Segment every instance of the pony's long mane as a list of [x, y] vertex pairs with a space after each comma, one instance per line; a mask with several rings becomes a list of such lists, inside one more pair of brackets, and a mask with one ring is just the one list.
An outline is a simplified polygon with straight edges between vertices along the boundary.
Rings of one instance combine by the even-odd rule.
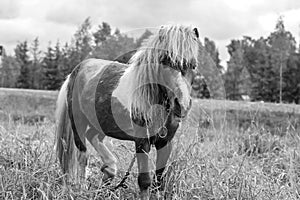
[[164, 57], [168, 57], [170, 64], [176, 64], [181, 68], [186, 61], [197, 61], [199, 46], [199, 41], [193, 29], [189, 26], [177, 25], [170, 25], [168, 26], [162, 26], [157, 33], [151, 36], [148, 40], [144, 41], [142, 45], [134, 55], [129, 62], [131, 70], [132, 79], [131, 88], [131, 115], [134, 117], [142, 117], [146, 120], [151, 119], [151, 114], [149, 113], [149, 109], [154, 100], [159, 94], [159, 89], [156, 84], [147, 84], [150, 83], [160, 83], [164, 80], [158, 80], [162, 77], [159, 74], [161, 65], [161, 59]]

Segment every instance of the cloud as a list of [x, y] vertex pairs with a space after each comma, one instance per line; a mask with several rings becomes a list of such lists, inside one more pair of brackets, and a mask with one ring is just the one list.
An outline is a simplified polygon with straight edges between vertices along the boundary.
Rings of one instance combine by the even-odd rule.
[[[300, 1], [296, 0], [275, 0], [277, 1], [271, 0], [263, 0], [265, 1], [260, 1], [260, 3], [253, 5], [249, 11], [254, 13], [260, 15], [272, 12], [275, 13], [279, 14], [288, 10], [294, 9], [300, 7]], [[259, 0], [255, 0], [257, 1]]]
[[32, 20], [28, 19], [16, 19], [14, 20], [0, 20], [0, 27], [5, 27], [5, 29], [2, 29], [0, 32], [0, 37], [2, 41], [3, 39], [6, 43], [11, 44], [9, 43], [14, 43], [17, 41], [23, 41], [24, 39], [28, 39], [34, 36], [34, 33], [27, 30], [30, 26], [31, 28]]
[[94, 13], [89, 10], [90, 9], [94, 8], [86, 2], [88, 1], [77, 0], [73, 1], [67, 0], [63, 1], [59, 1], [57, 2], [48, 9], [45, 16], [45, 20], [60, 24], [71, 25], [78, 25], [83, 22], [85, 18], [89, 17], [92, 13]]
[[[51, 22], [43, 21], [38, 21], [31, 19], [25, 18], [27, 19], [4, 20], [0, 20], [0, 27], [6, 27], [0, 31], [0, 40], [5, 42], [3, 44], [9, 54], [12, 54], [15, 47], [19, 42], [28, 41], [29, 45], [37, 36], [39, 38], [40, 44], [42, 49], [45, 49], [48, 45], [51, 40], [53, 46], [58, 40], [62, 43], [68, 42], [71, 40], [72, 32], [75, 32], [76, 27], [72, 27], [60, 25]], [[29, 31], [33, 29], [35, 31]]]
[[18, 17], [20, 13], [20, 8], [18, 4], [17, 0], [1, 0], [0, 3], [0, 19], [12, 19]]
[[38, 35], [42, 45], [46, 47], [50, 39], [54, 43], [59, 39], [63, 42], [70, 41], [72, 36], [78, 27], [87, 17], [91, 17], [92, 23], [96, 26], [104, 21], [109, 23], [113, 27], [118, 27], [121, 31], [135, 33], [137, 28], [154, 27], [158, 27], [163, 24], [174, 23], [180, 23], [197, 26], [202, 38], [207, 37], [215, 41], [220, 50], [221, 58], [224, 60], [228, 59], [226, 47], [229, 43], [231, 39], [240, 39], [244, 34], [253, 37], [266, 36], [274, 30], [276, 21], [280, 14], [283, 14], [287, 30], [291, 30], [294, 36], [298, 37], [300, 13], [300, 0], [253, 0], [249, 1], [241, 0], [212, 0], [208, 1], [186, 0], [178, 0], [175, 2], [172, 0], [137, 0], [87, 0], [62, 0], [58, 1], [44, 0], [0, 0], [0, 36], [1, 42], [8, 46], [24, 40], [32, 40]]

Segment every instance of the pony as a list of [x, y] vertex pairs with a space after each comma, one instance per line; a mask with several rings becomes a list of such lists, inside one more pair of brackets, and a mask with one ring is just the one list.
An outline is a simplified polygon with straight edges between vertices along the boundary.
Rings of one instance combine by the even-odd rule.
[[58, 158], [62, 171], [72, 178], [85, 179], [85, 171], [88, 162], [86, 140], [92, 145], [103, 162], [101, 169], [103, 173], [103, 181], [110, 181], [117, 174], [117, 160], [102, 140], [107, 136], [121, 140], [134, 141], [138, 171], [138, 183], [141, 199], [148, 199], [151, 181], [148, 163], [148, 154], [153, 145], [157, 151], [155, 176], [156, 186], [162, 186], [163, 173], [172, 149], [171, 141], [182, 120], [186, 117], [191, 107], [191, 87], [195, 69], [197, 66], [199, 50], [199, 34], [197, 29], [189, 26], [179, 25], [167, 25], [160, 27], [158, 31], [145, 41], [139, 49], [133, 55], [128, 64], [100, 59], [88, 59], [83, 61], [68, 75], [59, 92], [56, 110], [56, 149]]

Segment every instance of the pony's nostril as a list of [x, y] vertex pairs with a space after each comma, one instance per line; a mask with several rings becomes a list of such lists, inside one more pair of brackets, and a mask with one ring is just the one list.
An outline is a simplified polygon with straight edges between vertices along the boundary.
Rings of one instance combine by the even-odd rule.
[[179, 117], [181, 117], [181, 108], [178, 98], [175, 98], [174, 101], [174, 114]]
[[175, 101], [175, 105], [180, 105], [179, 102], [178, 98], [174, 98], [176, 99], [173, 101]]
[[191, 108], [192, 104], [192, 99], [189, 100], [189, 102], [188, 107], [184, 108], [183, 108], [179, 102], [179, 100], [180, 99], [176, 98], [174, 100], [174, 112], [175, 116], [182, 118], [185, 118], [188, 113], [188, 112]]

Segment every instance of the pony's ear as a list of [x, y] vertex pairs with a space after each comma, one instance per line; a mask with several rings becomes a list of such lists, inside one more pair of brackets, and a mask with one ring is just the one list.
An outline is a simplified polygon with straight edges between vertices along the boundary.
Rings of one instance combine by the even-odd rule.
[[162, 42], [164, 38], [163, 37], [163, 31], [164, 27], [163, 24], [160, 28], [158, 33], [160, 42]]
[[197, 38], [199, 38], [199, 33], [197, 28], [194, 28], [193, 30]]

